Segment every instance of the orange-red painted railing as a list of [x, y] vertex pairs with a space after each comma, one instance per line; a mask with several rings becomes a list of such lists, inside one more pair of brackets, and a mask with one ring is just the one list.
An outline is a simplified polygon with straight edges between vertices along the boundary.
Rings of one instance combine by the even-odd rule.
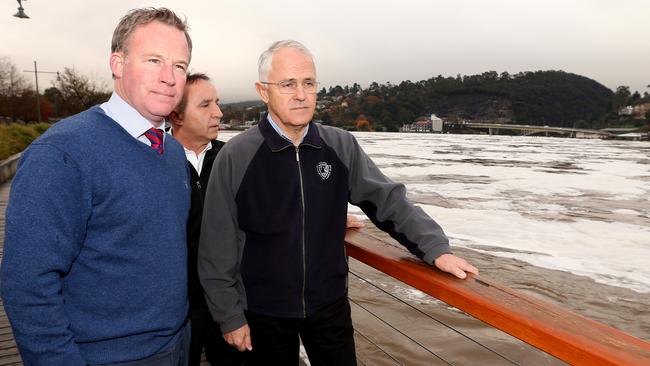
[[593, 320], [501, 285], [491, 280], [477, 275], [461, 280], [450, 275], [434, 269], [411, 255], [403, 248], [393, 245], [364, 232], [350, 229], [346, 235], [347, 252], [350, 256], [473, 316], [529, 344], [571, 364], [578, 365], [641, 365], [646, 366], [650, 365], [650, 343]]

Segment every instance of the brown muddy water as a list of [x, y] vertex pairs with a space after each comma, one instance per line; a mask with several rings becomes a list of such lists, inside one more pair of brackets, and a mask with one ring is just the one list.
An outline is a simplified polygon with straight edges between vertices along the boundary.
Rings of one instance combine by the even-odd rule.
[[[384, 174], [407, 186], [409, 199], [440, 223], [450, 239], [454, 252], [479, 267], [481, 276], [588, 317], [650, 342], [650, 152], [650, 144], [618, 141], [492, 136], [355, 133], [355, 137]], [[355, 261], [351, 261], [350, 290], [361, 364], [384, 365], [555, 365], [561, 362], [417, 291], [395, 281]], [[351, 214], [364, 214], [350, 205]], [[377, 229], [365, 229], [376, 235]], [[399, 301], [384, 292], [392, 292]]]

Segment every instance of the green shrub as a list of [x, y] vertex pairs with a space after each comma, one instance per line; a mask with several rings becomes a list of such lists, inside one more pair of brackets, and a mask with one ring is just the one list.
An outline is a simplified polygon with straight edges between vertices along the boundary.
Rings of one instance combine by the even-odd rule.
[[53, 124], [49, 123], [37, 123], [39, 124], [35, 124], [29, 125], [33, 127], [34, 131], [36, 131], [37, 132], [39, 136], [45, 132]]
[[47, 123], [33, 124], [23, 124], [12, 123], [8, 124], [0, 124], [0, 161], [4, 160], [13, 155], [22, 151], [35, 139], [47, 130], [52, 125]]

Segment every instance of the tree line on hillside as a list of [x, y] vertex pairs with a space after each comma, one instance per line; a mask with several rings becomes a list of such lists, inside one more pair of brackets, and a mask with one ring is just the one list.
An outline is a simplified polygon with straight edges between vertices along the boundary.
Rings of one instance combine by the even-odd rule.
[[367, 89], [360, 89], [356, 83], [351, 87], [334, 86], [327, 89], [323, 88], [319, 93], [320, 100], [324, 102], [317, 116], [325, 123], [355, 128], [359, 121], [368, 120], [374, 130], [396, 131], [403, 123], [409, 123], [433, 114], [451, 121], [488, 121], [504, 123], [589, 128], [600, 128], [617, 118], [617, 111], [622, 106], [637, 102], [650, 102], [650, 97], [647, 92], [642, 96], [638, 93], [622, 95], [629, 87], [619, 87], [616, 93], [596, 81], [579, 75], [558, 71], [522, 72], [514, 75], [491, 71], [476, 75], [448, 77], [439, 76], [417, 82], [405, 81], [397, 85], [372, 83]]
[[[403, 124], [426, 118], [431, 114], [453, 121], [486, 121], [516, 124], [542, 125], [583, 128], [601, 128], [626, 122], [618, 114], [619, 109], [624, 106], [650, 102], [650, 96], [646, 91], [642, 96], [639, 92], [631, 93], [628, 86], [621, 86], [614, 92], [594, 80], [578, 75], [561, 71], [547, 71], [523, 72], [512, 75], [506, 72], [500, 73], [490, 71], [481, 74], [450, 77], [439, 76], [416, 82], [408, 80], [397, 84], [373, 82], [365, 89], [355, 82], [350, 86], [335, 86], [321, 89], [318, 94], [318, 106], [315, 118], [326, 124], [344, 128], [383, 131], [397, 131]], [[240, 120], [245, 116], [256, 117], [265, 107], [248, 105], [226, 107], [224, 120]]]
[[[618, 112], [624, 106], [650, 103], [649, 93], [631, 92], [628, 86], [620, 86], [614, 91], [591, 79], [578, 75], [561, 71], [538, 71], [513, 74], [489, 71], [478, 75], [438, 76], [415, 82], [407, 80], [397, 84], [372, 82], [366, 89], [355, 83], [350, 86], [335, 86], [321, 89], [318, 94], [318, 104], [315, 118], [325, 124], [350, 129], [385, 131], [396, 131], [405, 123], [410, 123], [433, 114], [451, 121], [486, 121], [506, 123], [588, 128], [594, 128], [639, 123], [638, 117], [620, 116]], [[78, 72], [73, 68], [64, 68], [53, 83], [39, 97], [43, 121], [66, 117], [106, 101], [110, 96], [110, 90], [106, 85]], [[25, 76], [8, 57], [0, 57], [0, 121], [37, 121], [34, 88]], [[242, 102], [224, 106], [224, 122], [257, 120], [265, 108], [260, 102]]]
[[[105, 101], [110, 97], [110, 92], [105, 83], [98, 82], [87, 76], [81, 74], [73, 68], [65, 68], [57, 76], [56, 80], [38, 96], [42, 120], [47, 121], [51, 118], [57, 119], [72, 115]], [[36, 92], [34, 86], [8, 57], [0, 57], [0, 118], [11, 121], [34, 121], [38, 120], [36, 105]]]

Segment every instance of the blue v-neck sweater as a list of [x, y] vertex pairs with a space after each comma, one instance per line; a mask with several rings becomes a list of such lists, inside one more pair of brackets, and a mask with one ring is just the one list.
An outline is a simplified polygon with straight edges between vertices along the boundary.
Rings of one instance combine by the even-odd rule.
[[186, 277], [186, 224], [190, 200], [187, 166], [182, 146], [169, 135], [165, 142], [165, 153], [161, 155], [129, 134], [98, 107], [89, 110], [58, 123], [30, 145], [23, 155], [13, 182], [6, 214], [6, 233], [2, 266], [2, 295], [20, 352], [26, 364], [76, 365], [118, 362], [143, 358], [164, 350], [176, 341], [185, 322], [187, 310]]

